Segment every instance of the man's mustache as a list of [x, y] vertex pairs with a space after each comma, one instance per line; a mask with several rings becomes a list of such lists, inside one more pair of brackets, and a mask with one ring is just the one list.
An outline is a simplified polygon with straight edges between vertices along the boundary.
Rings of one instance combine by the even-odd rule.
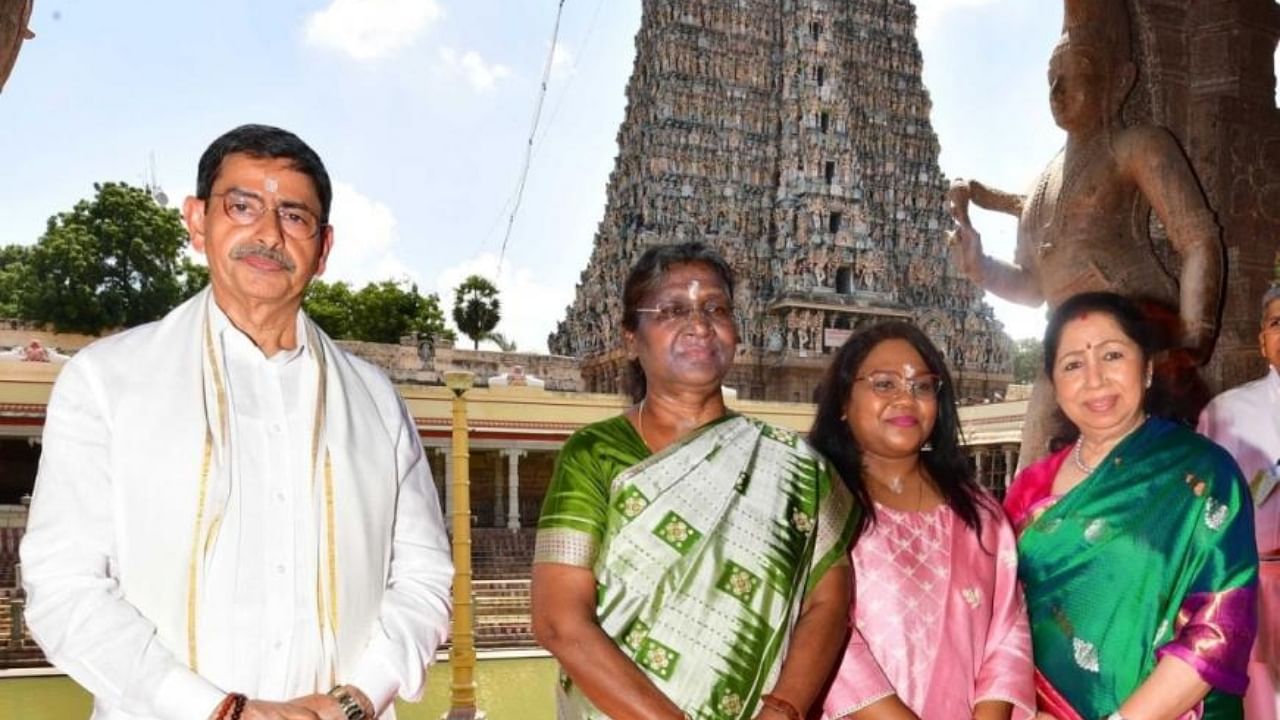
[[231, 260], [238, 260], [251, 256], [258, 256], [273, 261], [289, 272], [296, 271], [296, 264], [285, 254], [281, 250], [275, 249], [256, 243], [242, 243], [233, 247], [230, 254]]

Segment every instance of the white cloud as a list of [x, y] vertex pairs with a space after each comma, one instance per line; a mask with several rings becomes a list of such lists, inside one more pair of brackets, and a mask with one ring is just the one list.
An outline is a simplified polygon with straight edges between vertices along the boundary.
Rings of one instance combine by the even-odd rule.
[[417, 273], [396, 254], [399, 238], [395, 216], [388, 206], [361, 193], [351, 184], [336, 182], [335, 186], [330, 220], [335, 232], [335, 241], [323, 278], [328, 281], [346, 281], [357, 289], [370, 282], [405, 279], [418, 283], [420, 290], [424, 289]]
[[451, 48], [445, 47], [439, 49], [439, 56], [445, 69], [451, 73], [461, 74], [476, 92], [485, 92], [491, 90], [497, 81], [510, 75], [510, 71], [507, 67], [497, 63], [489, 63], [475, 51], [468, 51], [460, 53]]
[[332, 0], [329, 6], [308, 16], [305, 22], [305, 39], [310, 44], [344, 52], [357, 60], [370, 60], [385, 56], [408, 45], [431, 24], [443, 16], [443, 10], [436, 0]]
[[[513, 266], [509, 259], [502, 265], [501, 274], [494, 283], [500, 291], [501, 319], [496, 331], [515, 341], [520, 352], [547, 353], [547, 335], [554, 330], [554, 322], [563, 315], [564, 309], [573, 299], [573, 288], [539, 283], [536, 279], [535, 271], [529, 268]], [[493, 281], [497, 265], [497, 256], [492, 253], [484, 253], [443, 270], [437, 275], [434, 291], [440, 294], [442, 308], [452, 328], [453, 290], [469, 275], [478, 274]], [[470, 341], [459, 332], [459, 346], [469, 347]], [[489, 342], [489, 349], [497, 349]]]
[[917, 26], [918, 35], [922, 36], [932, 34], [941, 24], [945, 15], [951, 12], [968, 8], [993, 4], [1000, 0], [915, 0], [918, 21]]
[[573, 74], [576, 69], [576, 56], [563, 42], [557, 42], [552, 52], [551, 63], [551, 67], [553, 75], [560, 76], [565, 76]]

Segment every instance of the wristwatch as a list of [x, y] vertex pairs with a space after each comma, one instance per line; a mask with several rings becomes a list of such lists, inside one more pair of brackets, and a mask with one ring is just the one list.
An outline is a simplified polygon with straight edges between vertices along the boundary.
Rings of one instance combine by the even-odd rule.
[[328, 694], [337, 701], [343, 713], [346, 720], [366, 720], [367, 716], [363, 708], [347, 689], [345, 686], [340, 685], [333, 688]]

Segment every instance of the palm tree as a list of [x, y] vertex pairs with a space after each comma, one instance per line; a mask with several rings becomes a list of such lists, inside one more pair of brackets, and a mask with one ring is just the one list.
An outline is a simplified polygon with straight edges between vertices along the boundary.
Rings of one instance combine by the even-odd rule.
[[490, 281], [479, 275], [471, 275], [464, 280], [462, 284], [455, 289], [455, 299], [453, 309], [453, 319], [458, 328], [473, 341], [473, 348], [478, 349], [479, 342], [489, 336], [500, 320], [500, 306], [497, 288]]

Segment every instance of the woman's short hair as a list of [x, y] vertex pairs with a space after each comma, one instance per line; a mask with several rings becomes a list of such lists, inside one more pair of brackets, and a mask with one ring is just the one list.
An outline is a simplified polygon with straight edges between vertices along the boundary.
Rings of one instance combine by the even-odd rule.
[[[657, 245], [646, 250], [635, 263], [629, 272], [623, 287], [623, 307], [622, 328], [633, 333], [638, 327], [639, 315], [638, 310], [646, 300], [661, 284], [667, 272], [674, 267], [693, 264], [705, 265], [720, 279], [729, 298], [733, 299], [735, 280], [733, 272], [724, 258], [712, 247], [702, 242], [695, 241], [682, 243]], [[644, 398], [648, 385], [638, 359], [629, 362], [626, 388], [634, 402]]]
[[960, 427], [955, 388], [943, 355], [926, 334], [910, 322], [889, 321], [855, 332], [835, 354], [818, 389], [817, 412], [808, 437], [810, 444], [828, 459], [865, 511], [859, 520], [855, 539], [875, 520], [874, 508], [864, 477], [861, 453], [844, 417], [858, 370], [877, 345], [889, 340], [904, 340], [920, 354], [929, 370], [943, 380], [937, 399], [937, 417], [927, 442], [932, 449], [920, 455], [930, 477], [950, 508], [971, 528], [977, 531], [982, 526], [978, 508], [983, 496], [975, 478], [975, 473], [960, 443]]

